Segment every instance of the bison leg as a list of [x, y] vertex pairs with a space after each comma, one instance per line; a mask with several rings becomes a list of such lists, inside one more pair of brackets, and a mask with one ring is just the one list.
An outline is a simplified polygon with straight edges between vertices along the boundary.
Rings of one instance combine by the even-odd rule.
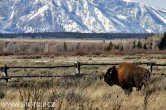
[[130, 94], [132, 91], [133, 90], [123, 89], [125, 94], [131, 95]]
[[140, 83], [136, 85], [136, 91], [142, 90], [141, 89], [143, 84], [141, 83]]
[[124, 91], [124, 93], [129, 95], [132, 91], [132, 87], [128, 86], [124, 86], [126, 87], [122, 87]]
[[138, 86], [137, 88], [136, 86], [136, 91], [137, 91], [141, 90], [142, 86]]

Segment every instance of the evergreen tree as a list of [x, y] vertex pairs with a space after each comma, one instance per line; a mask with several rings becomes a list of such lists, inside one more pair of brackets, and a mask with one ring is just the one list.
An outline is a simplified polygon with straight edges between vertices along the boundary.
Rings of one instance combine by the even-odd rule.
[[150, 44], [150, 49], [152, 49], [153, 43], [152, 41]]
[[159, 47], [160, 50], [166, 49], [166, 32], [164, 32], [164, 35], [162, 39], [161, 37], [161, 40], [158, 47]]
[[115, 45], [115, 49], [119, 50], [118, 49], [121, 47], [119, 45]]
[[113, 44], [111, 41], [109, 44], [105, 49], [107, 51], [108, 51], [112, 50]]
[[139, 41], [138, 41], [137, 45], [138, 46], [136, 47], [141, 49], [142, 47], [142, 43]]
[[76, 49], [78, 50], [81, 49], [80, 43], [77, 43]]
[[146, 42], [143, 46], [143, 49], [146, 50], [147, 50], [147, 46]]
[[136, 41], [134, 39], [133, 43], [133, 47], [132, 45], [133, 49], [136, 48]]
[[121, 45], [120, 47], [119, 45], [119, 50], [121, 51], [125, 50], [123, 48], [123, 45]]
[[67, 52], [67, 45], [65, 41], [63, 47], [64, 45], [64, 51]]

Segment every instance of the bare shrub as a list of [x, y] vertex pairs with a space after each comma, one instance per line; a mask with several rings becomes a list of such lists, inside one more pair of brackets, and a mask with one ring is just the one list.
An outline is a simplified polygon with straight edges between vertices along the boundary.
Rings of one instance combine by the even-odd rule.
[[148, 85], [146, 86], [148, 87], [144, 88], [144, 103], [143, 110], [147, 110], [149, 105], [153, 102], [154, 102], [159, 93], [158, 94], [158, 89], [156, 81], [154, 82], [155, 81], [150, 81], [152, 82]]
[[5, 92], [2, 90], [0, 90], [0, 99], [4, 98], [5, 96]]
[[90, 102], [86, 104], [87, 110], [93, 110], [94, 101], [90, 101]]
[[[42, 89], [39, 85], [35, 84], [33, 84], [30, 82], [28, 86], [24, 87], [19, 87], [18, 85], [18, 88], [20, 96], [20, 101], [24, 103], [24, 109], [27, 110], [29, 109], [29, 108], [29, 104], [32, 103], [33, 103], [30, 107], [31, 107], [30, 109], [34, 110], [36, 110], [40, 108], [41, 108], [45, 107], [42, 105], [44, 102], [45, 89]], [[40, 103], [41, 105], [39, 106], [38, 104]]]
[[147, 90], [146, 88], [144, 95], [145, 93], [144, 100], [144, 105], [143, 110], [147, 110], [150, 99], [149, 99], [151, 95], [153, 92], [153, 90]]
[[120, 110], [122, 106], [122, 102], [120, 101], [121, 102], [115, 101], [114, 101], [112, 106], [113, 110]]
[[83, 102], [85, 101], [85, 97], [84, 97], [80, 94], [73, 91], [71, 91], [66, 95], [66, 99], [68, 103], [73, 104]]

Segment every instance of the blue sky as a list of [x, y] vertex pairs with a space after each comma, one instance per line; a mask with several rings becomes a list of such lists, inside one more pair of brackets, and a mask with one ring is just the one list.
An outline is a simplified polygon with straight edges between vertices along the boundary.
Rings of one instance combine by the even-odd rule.
[[146, 4], [144, 5], [154, 6], [164, 9], [166, 9], [166, 0], [129, 0], [132, 1], [142, 3]]

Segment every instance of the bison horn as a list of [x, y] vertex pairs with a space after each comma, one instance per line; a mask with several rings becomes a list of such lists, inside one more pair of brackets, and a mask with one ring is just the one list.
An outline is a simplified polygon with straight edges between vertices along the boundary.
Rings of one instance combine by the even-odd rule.
[[115, 66], [112, 67], [107, 70], [107, 74], [112, 74], [112, 72], [115, 68]]

